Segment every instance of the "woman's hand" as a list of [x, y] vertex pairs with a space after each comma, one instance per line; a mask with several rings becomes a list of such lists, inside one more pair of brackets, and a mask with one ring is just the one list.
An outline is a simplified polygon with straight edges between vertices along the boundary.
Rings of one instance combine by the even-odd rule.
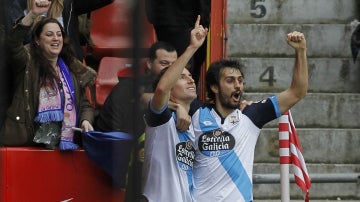
[[84, 132], [93, 131], [94, 130], [92, 125], [91, 124], [88, 120], [83, 120], [81, 124], [82, 131]]

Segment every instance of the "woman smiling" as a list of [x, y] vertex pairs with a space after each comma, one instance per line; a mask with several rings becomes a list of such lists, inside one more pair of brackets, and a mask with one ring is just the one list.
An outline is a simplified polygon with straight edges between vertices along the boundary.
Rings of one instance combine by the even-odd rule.
[[[73, 50], [61, 25], [56, 19], [50, 18], [45, 18], [38, 22], [33, 27], [34, 20], [49, 9], [51, 2], [47, 0], [35, 0], [32, 8], [25, 17], [18, 21], [8, 39], [8, 45], [12, 56], [13, 70], [15, 77], [15, 93], [10, 107], [7, 112], [7, 116], [3, 127], [1, 131], [0, 142], [1, 145], [18, 146], [44, 146], [50, 149], [54, 149], [58, 147], [62, 150], [73, 150], [78, 148], [78, 144], [74, 140], [74, 132], [71, 128], [80, 126], [84, 131], [93, 130], [92, 124], [94, 115], [93, 109], [90, 105], [85, 94], [85, 87], [93, 84], [96, 77], [96, 72], [90, 68], [85, 66], [77, 60]], [[30, 44], [24, 46], [21, 42], [33, 25], [32, 38]]]

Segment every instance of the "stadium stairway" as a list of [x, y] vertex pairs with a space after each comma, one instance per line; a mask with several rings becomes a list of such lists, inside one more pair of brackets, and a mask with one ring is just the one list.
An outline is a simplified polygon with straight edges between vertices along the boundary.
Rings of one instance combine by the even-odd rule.
[[[313, 180], [310, 192], [310, 201], [360, 201], [360, 150], [360, 62], [358, 58], [354, 64], [351, 54], [350, 45], [351, 35], [357, 24], [354, 20], [360, 17], [359, 2], [355, 0], [347, 0], [287, 1], [253, 0], [249, 1], [227, 0], [227, 52], [229, 58], [240, 60], [245, 66], [244, 71], [246, 84], [245, 89], [245, 100], [258, 100], [283, 90], [290, 84], [294, 60], [294, 52], [286, 43], [285, 38], [287, 33], [296, 30], [304, 33], [307, 38], [309, 74], [309, 92], [308, 96], [291, 109], [295, 125], [297, 129], [308, 171]], [[255, 153], [254, 176], [259, 175], [271, 176], [280, 173], [279, 158], [277, 121], [273, 121], [265, 126], [259, 138]], [[254, 201], [280, 201], [280, 186], [278, 182], [273, 183], [255, 182], [254, 187]], [[303, 195], [299, 187], [291, 182], [290, 189], [291, 199], [301, 201]], [[290, 176], [293, 176], [292, 167], [290, 167]]]

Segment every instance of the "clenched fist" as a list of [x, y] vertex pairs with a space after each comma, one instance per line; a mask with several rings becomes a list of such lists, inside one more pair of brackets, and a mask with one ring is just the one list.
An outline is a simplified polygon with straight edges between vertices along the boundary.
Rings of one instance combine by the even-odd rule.
[[288, 44], [292, 47], [297, 50], [302, 49], [306, 49], [306, 40], [304, 34], [300, 32], [296, 31], [292, 32], [287, 34], [287, 39], [286, 39]]

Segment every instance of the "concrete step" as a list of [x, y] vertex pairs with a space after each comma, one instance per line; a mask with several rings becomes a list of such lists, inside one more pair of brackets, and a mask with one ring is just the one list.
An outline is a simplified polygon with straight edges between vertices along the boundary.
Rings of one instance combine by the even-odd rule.
[[[359, 194], [359, 186], [355, 183], [312, 183], [312, 186], [309, 191], [310, 195], [309, 196], [311, 202], [314, 199], [343, 199], [360, 200]], [[254, 184], [253, 188], [254, 198], [257, 199], [280, 199], [281, 197], [280, 184]], [[290, 184], [290, 195], [292, 199], [297, 199], [299, 200], [303, 198], [303, 193], [301, 189], [295, 184]]]
[[[308, 96], [291, 109], [302, 147], [304, 156], [310, 176], [314, 174], [334, 175], [356, 173], [360, 173], [360, 157], [359, 153], [360, 133], [360, 56], [354, 64], [350, 47], [351, 36], [358, 23], [355, 18], [360, 16], [360, 1], [356, 0], [277, 1], [261, 0], [244, 1], [234, 0], [227, 0], [227, 32], [224, 38], [227, 42], [227, 56], [232, 59], [240, 60], [245, 66], [244, 70], [246, 83], [244, 98], [248, 100], [260, 100], [283, 90], [289, 87], [294, 60], [294, 51], [286, 44], [285, 37], [288, 32], [296, 30], [304, 33], [307, 40], [309, 71], [309, 92]], [[277, 121], [272, 121], [263, 128], [257, 144], [255, 154], [254, 174], [280, 174]], [[332, 182], [330, 183], [314, 183], [310, 191], [310, 201], [320, 202], [331, 201], [344, 201], [349, 202], [360, 201], [360, 182]], [[254, 202], [269, 202], [280, 201], [280, 183], [266, 184], [254, 184]], [[291, 201], [303, 201], [303, 193], [296, 184], [290, 183]], [[271, 70], [273, 78], [267, 81]]]
[[[346, 163], [351, 164], [355, 163], [359, 165], [358, 169], [360, 170], [360, 157], [359, 153], [360, 137], [360, 129], [308, 129], [298, 128], [297, 130], [303, 153], [306, 162], [311, 163], [323, 163], [342, 164]], [[263, 129], [257, 143], [255, 153], [255, 162], [279, 162], [279, 152], [278, 133], [278, 129], [274, 128]]]
[[[309, 76], [309, 92], [334, 93], [360, 93], [360, 62], [353, 63], [352, 59], [338, 58], [308, 58]], [[279, 92], [285, 89], [290, 85], [294, 64], [294, 58], [242, 58], [234, 57], [230, 59], [238, 60], [244, 65], [243, 69], [246, 83], [245, 88], [245, 92]]]
[[[294, 106], [291, 110], [296, 128], [327, 128], [332, 129], [336, 128], [345, 129], [360, 129], [360, 94], [350, 94], [340, 93], [342, 94], [334, 93], [309, 93], [307, 96]], [[245, 91], [244, 99], [249, 100], [261, 100], [277, 93], [246, 93]], [[277, 120], [275, 120], [268, 124], [267, 127], [277, 127]]]
[[231, 24], [258, 23], [299, 23], [303, 24], [310, 23], [346, 23], [354, 19], [354, 17], [358, 11], [358, 4], [357, 0], [333, 0], [331, 1], [327, 0], [305, 1], [271, 1], [267, 0], [257, 1], [258, 0], [252, 1], [227, 0], [228, 15], [227, 22]]
[[306, 37], [307, 45], [307, 54], [309, 58], [351, 58], [350, 39], [355, 26], [348, 24], [228, 24], [227, 43], [227, 52], [229, 57], [258, 57], [263, 58], [284, 57], [293, 57], [294, 53], [293, 49], [289, 47], [286, 42], [286, 34], [292, 31], [298, 31], [303, 32]]
[[[305, 157], [306, 164], [308, 172], [310, 175], [318, 173], [327, 173], [331, 174], [340, 173], [359, 173], [360, 171], [360, 166], [359, 162], [353, 163], [354, 164], [334, 163], [309, 163]], [[280, 166], [279, 161], [271, 163], [267, 163], [256, 161], [255, 161], [253, 170], [254, 174], [280, 174]], [[294, 173], [291, 167], [290, 169], [290, 173]], [[255, 156], [259, 154], [255, 152]]]
[[[340, 199], [351, 200], [355, 200], [359, 201], [360, 199], [359, 194], [358, 196], [359, 191], [359, 187], [357, 183], [312, 183], [312, 186], [309, 191], [309, 195], [310, 201], [317, 200], [335, 200]], [[280, 184], [253, 184], [253, 195], [255, 199], [280, 199], [281, 197]], [[295, 199], [299, 200], [303, 199], [303, 193], [301, 189], [297, 185], [292, 183], [290, 186], [290, 195], [291, 199]]]

